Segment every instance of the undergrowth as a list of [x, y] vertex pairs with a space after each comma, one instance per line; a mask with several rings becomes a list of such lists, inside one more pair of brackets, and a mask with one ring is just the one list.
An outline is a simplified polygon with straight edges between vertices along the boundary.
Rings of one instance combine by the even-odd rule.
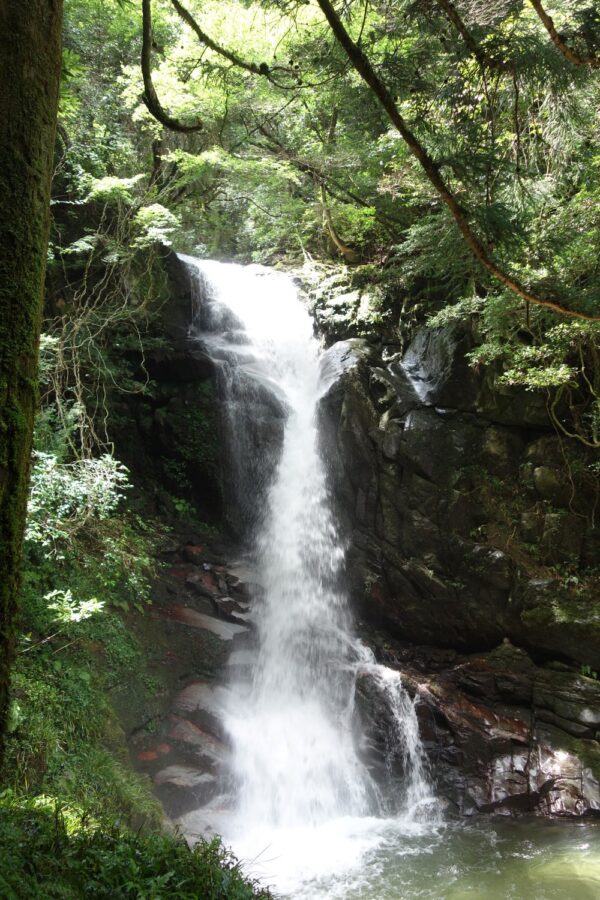
[[199, 843], [191, 850], [182, 839], [159, 833], [137, 833], [92, 817], [81, 808], [66, 805], [48, 796], [26, 799], [6, 791], [0, 798], [0, 895], [7, 900], [69, 900], [77, 898], [93, 898], [97, 900], [159, 900], [166, 897], [175, 900], [249, 900], [253, 898], [269, 898], [269, 891], [260, 889], [244, 876], [239, 864], [217, 839]]
[[270, 896], [245, 878], [235, 858], [215, 839], [190, 849], [183, 840], [163, 832], [163, 813], [147, 778], [131, 768], [125, 731], [116, 709], [124, 703], [137, 722], [151, 715], [164, 687], [152, 672], [152, 647], [144, 642], [144, 620], [148, 613], [151, 583], [157, 573], [156, 550], [166, 526], [135, 514], [124, 502], [129, 472], [111, 456], [78, 455], [55, 415], [54, 432], [38, 427], [38, 452], [34, 458], [16, 658], [12, 673], [11, 700], [0, 780], [0, 897], [7, 900], [49, 900], [53, 898], [108, 898], [231, 900]]

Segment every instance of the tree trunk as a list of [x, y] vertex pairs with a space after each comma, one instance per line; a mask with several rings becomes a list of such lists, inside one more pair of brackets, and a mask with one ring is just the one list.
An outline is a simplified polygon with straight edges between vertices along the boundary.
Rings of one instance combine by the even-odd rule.
[[321, 198], [324, 222], [329, 237], [334, 245], [343, 257], [345, 262], [351, 265], [354, 265], [360, 262], [360, 255], [352, 248], [347, 245], [340, 237], [334, 225], [327, 199], [327, 194], [324, 186], [321, 184]]
[[14, 654], [15, 628], [34, 416], [37, 399], [37, 360], [50, 215], [49, 207], [61, 61], [61, 31], [63, 0], [0, 0], [0, 752], [6, 721], [10, 669]]

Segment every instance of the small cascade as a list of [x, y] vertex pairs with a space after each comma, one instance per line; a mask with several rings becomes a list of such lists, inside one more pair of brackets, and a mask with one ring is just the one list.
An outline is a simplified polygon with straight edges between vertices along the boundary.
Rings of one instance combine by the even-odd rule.
[[[430, 816], [432, 811], [432, 790], [419, 731], [419, 726], [414, 704], [402, 684], [401, 673], [374, 662], [367, 668], [376, 689], [380, 691], [390, 715], [392, 725], [388, 739], [389, 748], [387, 761], [390, 770], [395, 761], [399, 761], [404, 775], [404, 785], [403, 812], [409, 819], [416, 819], [421, 815]], [[394, 813], [394, 804], [384, 795], [381, 801], [382, 809], [387, 809], [389, 813]]]
[[[231, 476], [230, 519], [237, 531], [249, 536], [256, 583], [251, 614], [255, 637], [237, 656], [221, 711], [231, 750], [221, 806], [214, 825], [241, 858], [255, 861], [254, 870], [286, 892], [302, 897], [301, 885], [313, 884], [306, 896], [327, 896], [313, 886], [332, 872], [357, 866], [363, 852], [377, 845], [386, 827], [431, 827], [437, 819], [414, 707], [399, 674], [376, 663], [371, 652], [354, 636], [345, 594], [340, 585], [345, 551], [334, 521], [326, 474], [319, 446], [318, 407], [324, 388], [320, 374], [320, 350], [310, 318], [290, 277], [261, 268], [185, 259], [204, 297], [194, 330], [218, 366], [227, 464]], [[368, 677], [387, 707], [392, 725], [390, 771], [399, 762], [403, 783], [388, 781], [384, 790], [366, 754], [355, 699], [357, 675]]]

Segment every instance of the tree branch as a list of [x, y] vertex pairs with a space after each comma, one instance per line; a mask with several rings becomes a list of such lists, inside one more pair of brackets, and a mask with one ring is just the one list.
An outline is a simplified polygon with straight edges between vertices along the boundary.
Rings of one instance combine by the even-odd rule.
[[167, 129], [182, 133], [193, 133], [203, 130], [204, 125], [200, 122], [193, 125], [188, 125], [170, 116], [161, 105], [152, 80], [151, 67], [152, 28], [151, 7], [151, 0], [142, 0], [142, 43], [141, 64], [144, 86], [143, 101], [151, 114], [158, 121]]
[[489, 255], [480, 239], [474, 231], [461, 205], [441, 174], [439, 166], [432, 158], [405, 121], [387, 87], [379, 77], [370, 62], [361, 49], [353, 42], [329, 0], [317, 0], [338, 42], [344, 50], [356, 70], [371, 90], [412, 153], [416, 158], [428, 179], [448, 208], [471, 251], [485, 269], [498, 281], [518, 296], [526, 301], [551, 310], [562, 315], [593, 321], [600, 320], [600, 316], [593, 315], [569, 309], [552, 300], [539, 297], [531, 293], [513, 277], [502, 271]]
[[173, 6], [179, 15], [189, 26], [194, 32], [200, 41], [202, 43], [219, 55], [226, 59], [234, 65], [254, 74], [271, 79], [269, 66], [265, 63], [258, 65], [252, 62], [246, 61], [233, 52], [221, 46], [215, 41], [205, 32], [201, 28], [195, 19], [179, 0], [170, 0]]
[[403, 220], [380, 210], [363, 198], [342, 185], [329, 174], [325, 175], [321, 168], [309, 162], [302, 160], [291, 151], [267, 129], [265, 125], [261, 124], [256, 129], [267, 141], [266, 146], [260, 143], [254, 144], [260, 149], [269, 153], [279, 155], [300, 171], [316, 180], [318, 184], [323, 185], [327, 193], [340, 202], [347, 204], [356, 204], [364, 208], [375, 208], [376, 217], [391, 237], [395, 239], [397, 234], [393, 227], [399, 225]]
[[320, 186], [321, 204], [325, 227], [330, 238], [333, 243], [347, 264], [357, 264], [360, 260], [360, 255], [352, 248], [343, 241], [334, 225], [330, 207], [327, 200], [327, 192], [324, 184], [322, 182]]
[[[339, 234], [334, 224], [330, 208], [327, 197], [327, 190], [324, 181], [320, 180], [320, 194], [325, 226], [331, 240], [348, 264], [355, 264], [359, 262], [360, 258], [359, 254], [344, 241]], [[335, 106], [331, 114], [327, 135], [324, 141], [324, 149], [327, 153], [331, 152], [336, 142], [336, 131], [338, 119], [338, 110]]]
[[[198, 37], [199, 41], [235, 66], [243, 69], [253, 74], [267, 78], [274, 86], [282, 90], [312, 89], [326, 83], [330, 80], [330, 78], [318, 83], [303, 83], [298, 74], [285, 67], [279, 66], [270, 66], [264, 62], [257, 64], [240, 57], [234, 52], [220, 45], [203, 30], [194, 17], [183, 5], [179, 0], [170, 0], [173, 6], [181, 18], [185, 21]], [[289, 84], [282, 83], [273, 76], [275, 71], [280, 72], [292, 79]]]
[[600, 68], [600, 58], [591, 56], [587, 57], [583, 57], [571, 49], [565, 42], [557, 30], [552, 17], [548, 14], [539, 0], [530, 0], [531, 4], [547, 31], [553, 43], [566, 59], [575, 65], [580, 66], [588, 65], [594, 68]]

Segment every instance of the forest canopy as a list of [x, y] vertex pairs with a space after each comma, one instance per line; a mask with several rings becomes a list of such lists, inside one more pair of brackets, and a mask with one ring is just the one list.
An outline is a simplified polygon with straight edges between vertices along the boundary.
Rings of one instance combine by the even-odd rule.
[[[139, 190], [152, 191], [179, 217], [188, 242], [222, 254], [267, 258], [283, 253], [316, 252], [323, 239], [323, 208], [329, 208], [338, 234], [367, 261], [399, 248], [409, 257], [420, 244], [428, 250], [427, 234], [442, 234], [441, 248], [459, 253], [437, 253], [437, 264], [426, 252], [420, 267], [444, 275], [450, 284], [479, 271], [465, 251], [431, 183], [335, 39], [317, 3], [182, 2], [170, 0], [143, 3], [152, 20], [150, 58], [152, 84], [163, 108], [185, 127], [200, 128], [187, 136], [161, 127], [146, 108], [139, 59], [142, 29], [141, 4], [112, 0], [100, 4], [75, 0], [68, 4], [61, 122], [70, 140], [62, 167], [67, 185], [90, 197], [90, 179], [140, 177]], [[346, 31], [372, 64], [406, 123], [434, 163], [488, 249], [529, 286], [584, 308], [595, 300], [592, 272], [576, 271], [598, 254], [589, 242], [597, 183], [597, 80], [592, 66], [573, 63], [556, 48], [530, 2], [459, 3], [431, 2], [346, 3], [339, 8]], [[557, 10], [571, 45], [593, 59], [597, 13], [579, 3], [561, 2]]]
[[[595, 344], [599, 311], [599, 92], [597, 71], [600, 19], [596, 4], [565, 1], [542, 4], [528, 0], [392, 2], [270, 2], [150, 0], [72, 0], [67, 5], [59, 135], [61, 146], [54, 200], [56, 226], [50, 254], [51, 265], [90, 254], [121, 266], [135, 250], [162, 242], [198, 255], [272, 263], [322, 259], [368, 268], [403, 299], [403, 307], [439, 324], [450, 319], [476, 321], [482, 341], [473, 363], [504, 362], [507, 381], [572, 395], [582, 377], [591, 385], [594, 410], [598, 385]], [[597, 445], [597, 412], [587, 406], [576, 427], [579, 439]], [[64, 223], [99, 205], [111, 212], [76, 234]], [[120, 228], [106, 227], [109, 217], [118, 213]]]

